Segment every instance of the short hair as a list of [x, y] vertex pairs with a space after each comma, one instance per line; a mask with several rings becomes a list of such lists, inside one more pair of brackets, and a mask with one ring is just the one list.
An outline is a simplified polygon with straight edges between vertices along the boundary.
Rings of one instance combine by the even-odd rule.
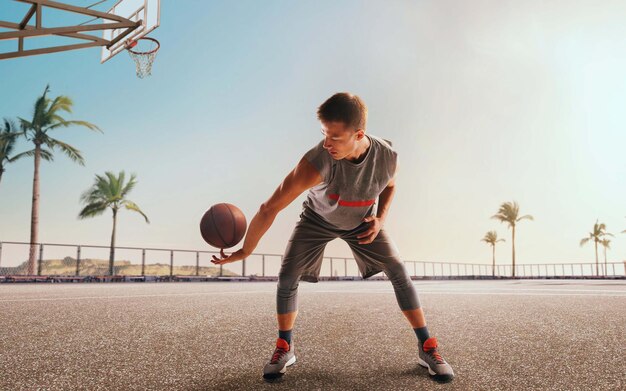
[[317, 110], [317, 116], [320, 121], [329, 122], [342, 122], [347, 126], [359, 129], [365, 129], [367, 120], [367, 107], [362, 99], [356, 95], [346, 92], [341, 92], [335, 94], [325, 101]]

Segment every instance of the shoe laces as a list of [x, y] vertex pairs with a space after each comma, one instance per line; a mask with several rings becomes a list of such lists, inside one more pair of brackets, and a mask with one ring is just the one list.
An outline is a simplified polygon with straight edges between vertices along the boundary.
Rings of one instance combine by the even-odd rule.
[[277, 363], [282, 357], [283, 355], [287, 353], [287, 350], [280, 347], [277, 347], [274, 352], [271, 362], [273, 364]]
[[425, 352], [426, 353], [432, 357], [435, 360], [437, 364], [445, 364], [445, 360], [442, 357], [438, 352], [436, 348], [435, 348], [428, 350], [424, 350]]

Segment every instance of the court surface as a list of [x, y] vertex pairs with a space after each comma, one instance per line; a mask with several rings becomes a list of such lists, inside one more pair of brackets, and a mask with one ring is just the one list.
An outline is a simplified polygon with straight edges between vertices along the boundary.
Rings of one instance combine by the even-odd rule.
[[454, 367], [456, 377], [452, 383], [440, 384], [430, 380], [426, 370], [417, 364], [416, 337], [399, 310], [389, 281], [300, 283], [300, 313], [293, 332], [297, 362], [278, 383], [265, 383], [261, 377], [262, 368], [272, 353], [276, 336], [275, 311], [275, 282], [148, 283], [84, 284], [0, 284], [0, 390], [58, 390], [62, 389], [109, 390], [327, 390], [331, 389], [386, 390], [621, 390], [626, 387], [626, 283], [622, 281], [419, 281], [415, 282], [432, 336], [439, 338], [441, 355]]

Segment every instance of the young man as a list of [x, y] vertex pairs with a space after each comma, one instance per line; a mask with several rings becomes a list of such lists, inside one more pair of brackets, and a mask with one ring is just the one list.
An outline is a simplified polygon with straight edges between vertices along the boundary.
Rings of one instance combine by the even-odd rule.
[[[436, 338], [430, 337], [417, 294], [400, 258], [394, 243], [383, 228], [395, 191], [395, 181], [397, 170], [397, 154], [385, 140], [366, 134], [367, 107], [358, 96], [347, 93], [336, 93], [319, 107], [317, 114], [321, 123], [324, 140], [307, 152], [272, 195], [260, 208], [250, 223], [244, 242], [243, 248], [226, 257], [222, 249], [221, 260], [214, 256], [213, 264], [222, 264], [242, 260], [251, 254], [280, 211], [286, 207], [304, 191], [309, 190], [307, 199], [303, 205], [303, 211], [288, 243], [279, 274], [277, 294], [277, 316], [279, 332], [275, 350], [263, 373], [265, 379], [281, 377], [296, 360], [292, 338], [292, 330], [297, 314], [297, 291], [299, 280], [318, 282], [325, 244], [336, 238], [342, 238], [350, 247], [364, 279], [383, 271], [392, 283], [399, 306], [418, 337], [418, 363], [426, 367], [437, 380], [448, 381], [454, 377], [453, 370], [437, 351], [438, 344]], [[379, 202], [375, 210], [377, 197]]]

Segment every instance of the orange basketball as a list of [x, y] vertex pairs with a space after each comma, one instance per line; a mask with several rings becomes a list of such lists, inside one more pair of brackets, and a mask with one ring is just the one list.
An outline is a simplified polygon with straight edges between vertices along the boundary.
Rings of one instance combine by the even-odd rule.
[[212, 206], [205, 212], [200, 222], [200, 229], [203, 239], [210, 245], [220, 249], [224, 249], [232, 247], [238, 244], [244, 236], [247, 228], [247, 222], [245, 216], [241, 210], [232, 204], [226, 203], [220, 203]]

